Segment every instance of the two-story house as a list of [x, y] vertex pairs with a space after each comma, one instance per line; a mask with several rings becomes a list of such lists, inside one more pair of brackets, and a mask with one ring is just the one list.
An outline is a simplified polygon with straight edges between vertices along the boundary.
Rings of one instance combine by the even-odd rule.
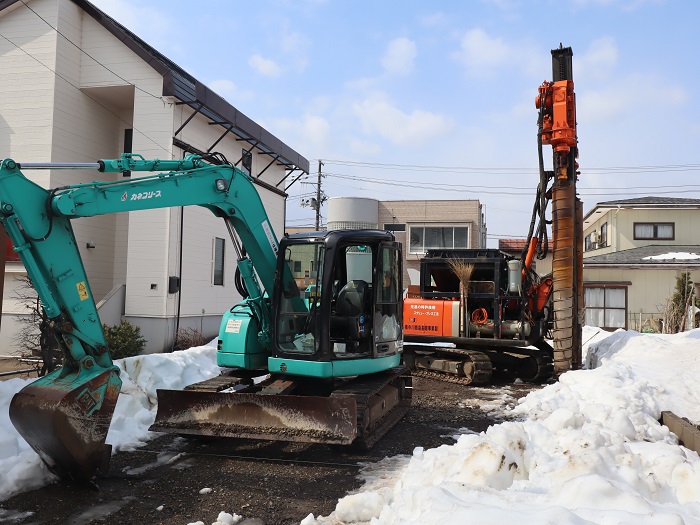
[[693, 282], [700, 283], [700, 199], [651, 197], [600, 202], [584, 216], [584, 287], [586, 311], [585, 324], [611, 329], [624, 328], [639, 330], [659, 330], [664, 307], [674, 291], [677, 276], [688, 271]]
[[[287, 194], [284, 190], [296, 176], [309, 171], [308, 160], [121, 24], [85, 0], [0, 0], [0, 158], [11, 158], [19, 162], [86, 163], [119, 157], [123, 153], [138, 153], [149, 159], [180, 159], [187, 153], [219, 153], [249, 173], [265, 206], [273, 229], [279, 237], [284, 227]], [[222, 314], [240, 299], [233, 281], [237, 254], [225, 223], [201, 206], [152, 209], [84, 218], [72, 222], [76, 240], [103, 323], [118, 324], [123, 318], [140, 327], [150, 353], [171, 348], [179, 328], [195, 328], [208, 338], [217, 335]], [[20, 319], [28, 314], [24, 303], [13, 298], [18, 281], [13, 277], [25, 274], [18, 257], [8, 262], [0, 343], [5, 350], [13, 347]], [[52, 169], [44, 171], [28, 170], [25, 174], [44, 189], [101, 180], [117, 181], [144, 176], [144, 172], [112, 174], [93, 171]]]

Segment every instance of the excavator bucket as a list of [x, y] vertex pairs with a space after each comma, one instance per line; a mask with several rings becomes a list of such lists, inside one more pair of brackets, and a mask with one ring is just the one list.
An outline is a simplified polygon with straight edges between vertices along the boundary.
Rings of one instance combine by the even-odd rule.
[[98, 468], [102, 473], [107, 473], [111, 452], [111, 445], [104, 444], [121, 386], [118, 368], [114, 367], [109, 369], [94, 366], [94, 371], [81, 367], [79, 372], [66, 373], [58, 370], [26, 386], [13, 397], [9, 410], [10, 419], [17, 430], [37, 453], [52, 472], [62, 478], [83, 481], [92, 480]]
[[149, 430], [182, 434], [337, 444], [346, 445], [352, 443], [358, 435], [357, 422], [357, 407], [354, 399], [316, 396], [275, 395], [182, 390], [158, 390], [158, 410], [155, 421]]

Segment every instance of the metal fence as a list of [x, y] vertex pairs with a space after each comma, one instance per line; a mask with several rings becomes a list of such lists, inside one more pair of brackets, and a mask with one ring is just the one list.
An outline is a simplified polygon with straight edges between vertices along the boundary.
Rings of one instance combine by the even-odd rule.
[[627, 325], [629, 329], [644, 333], [661, 333], [662, 329], [661, 314], [658, 312], [651, 313], [639, 312], [628, 312]]

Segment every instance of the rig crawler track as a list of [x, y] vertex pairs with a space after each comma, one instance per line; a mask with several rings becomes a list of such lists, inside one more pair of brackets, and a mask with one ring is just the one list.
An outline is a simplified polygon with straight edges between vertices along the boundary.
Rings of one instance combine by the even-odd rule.
[[478, 385], [490, 383], [493, 371], [501, 372], [529, 383], [541, 383], [550, 380], [555, 372], [552, 357], [543, 351], [524, 348], [511, 348], [500, 350], [485, 348], [478, 350], [435, 346], [417, 345], [404, 343], [404, 361], [416, 377], [421, 377], [465, 385]]

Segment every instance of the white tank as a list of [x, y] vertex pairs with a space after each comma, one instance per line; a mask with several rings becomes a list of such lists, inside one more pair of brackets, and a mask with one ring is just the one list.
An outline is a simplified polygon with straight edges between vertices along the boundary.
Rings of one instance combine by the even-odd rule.
[[333, 197], [328, 200], [328, 206], [327, 211], [328, 215], [327, 222], [327, 226], [329, 230], [340, 229], [349, 229], [378, 228], [378, 202], [376, 199], [355, 197]]

